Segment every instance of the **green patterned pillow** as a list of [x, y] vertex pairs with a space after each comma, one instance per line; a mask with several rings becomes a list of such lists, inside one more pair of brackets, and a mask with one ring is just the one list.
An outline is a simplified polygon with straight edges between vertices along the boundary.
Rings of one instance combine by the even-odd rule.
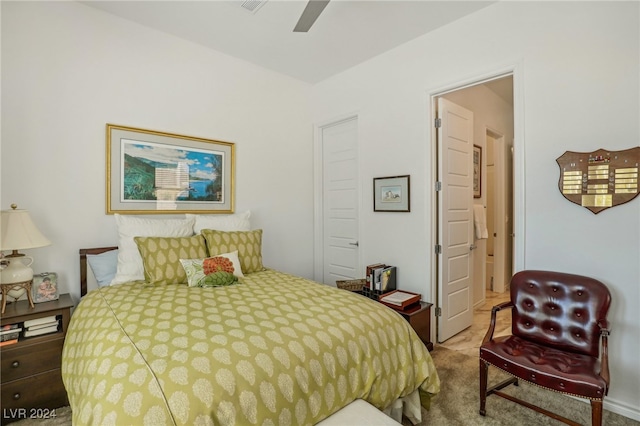
[[204, 229], [202, 234], [206, 240], [209, 256], [215, 256], [220, 254], [232, 252], [237, 250], [241, 268], [245, 274], [264, 270], [261, 251], [262, 237], [262, 229], [247, 231], [234, 231], [228, 232], [208, 229]]
[[178, 238], [164, 237], [136, 237], [134, 238], [143, 261], [145, 280], [149, 283], [156, 284], [171, 284], [175, 283], [184, 284], [188, 282], [186, 274], [179, 259], [192, 258], [202, 258], [207, 257], [207, 250], [205, 241], [203, 235], [196, 235], [191, 237], [182, 237]]

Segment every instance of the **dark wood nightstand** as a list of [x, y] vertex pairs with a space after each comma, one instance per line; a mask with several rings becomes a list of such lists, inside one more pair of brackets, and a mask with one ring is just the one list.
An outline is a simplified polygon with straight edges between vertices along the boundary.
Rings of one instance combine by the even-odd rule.
[[[1, 420], [2, 424], [27, 418], [36, 418], [41, 419], [55, 417], [55, 409], [69, 404], [61, 375], [61, 362], [63, 345], [71, 315], [72, 300], [69, 294], [61, 294], [58, 300], [36, 304], [34, 308], [30, 308], [27, 301], [20, 301], [9, 304], [1, 317], [1, 325], [18, 324], [23, 328], [17, 343], [0, 346], [0, 380], [1, 384], [0, 401], [2, 407]], [[24, 322], [54, 316], [58, 319], [57, 332], [31, 337], [24, 337]]]
[[430, 303], [421, 301], [419, 306], [406, 311], [395, 310], [407, 320], [426, 346], [429, 351], [433, 351], [433, 343], [431, 342], [430, 333], [431, 326], [430, 324], [432, 303]]

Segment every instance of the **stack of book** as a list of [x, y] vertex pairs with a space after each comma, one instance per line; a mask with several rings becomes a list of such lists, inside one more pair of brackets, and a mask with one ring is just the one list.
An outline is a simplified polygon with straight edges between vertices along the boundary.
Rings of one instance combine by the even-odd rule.
[[24, 322], [24, 336], [25, 338], [38, 336], [50, 333], [57, 332], [59, 327], [59, 321], [55, 315], [29, 320]]
[[366, 269], [366, 282], [365, 286], [371, 290], [378, 292], [385, 293], [396, 289], [396, 267], [379, 263], [377, 264], [369, 265]]
[[19, 335], [22, 330], [22, 328], [19, 323], [14, 324], [8, 324], [1, 327], [0, 332], [0, 346], [8, 345], [13, 344], [18, 342]]
[[421, 295], [419, 294], [401, 290], [395, 290], [397, 291], [390, 292], [379, 297], [379, 302], [384, 304], [397, 310], [404, 311], [410, 310], [414, 308], [419, 304], [421, 299]]

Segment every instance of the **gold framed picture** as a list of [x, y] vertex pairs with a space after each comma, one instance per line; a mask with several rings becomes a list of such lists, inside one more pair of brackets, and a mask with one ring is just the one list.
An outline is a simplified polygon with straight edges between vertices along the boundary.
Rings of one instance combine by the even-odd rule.
[[234, 212], [235, 147], [234, 143], [144, 129], [107, 124], [106, 199], [106, 214], [219, 213], [229, 214]]

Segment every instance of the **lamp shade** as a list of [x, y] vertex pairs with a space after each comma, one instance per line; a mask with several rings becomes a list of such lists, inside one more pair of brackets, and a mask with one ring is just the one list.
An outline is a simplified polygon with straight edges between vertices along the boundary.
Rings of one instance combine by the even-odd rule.
[[50, 245], [51, 243], [37, 228], [31, 219], [27, 210], [21, 210], [17, 209], [12, 204], [12, 210], [4, 210], [0, 212], [0, 250], [15, 250], [36, 248]]

